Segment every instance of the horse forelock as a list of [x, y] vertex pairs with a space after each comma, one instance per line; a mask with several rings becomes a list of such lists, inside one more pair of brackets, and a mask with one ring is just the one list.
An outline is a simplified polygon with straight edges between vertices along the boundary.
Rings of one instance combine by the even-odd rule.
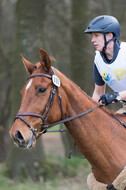
[[35, 64], [36, 68], [32, 74], [40, 73], [44, 73], [47, 74], [52, 75], [52, 72], [51, 67], [50, 67], [49, 71], [46, 66], [41, 64], [42, 63], [38, 62]]

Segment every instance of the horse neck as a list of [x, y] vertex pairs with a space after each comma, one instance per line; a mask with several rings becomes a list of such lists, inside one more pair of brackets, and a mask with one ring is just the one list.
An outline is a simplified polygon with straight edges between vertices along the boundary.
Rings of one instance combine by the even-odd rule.
[[[90, 163], [92, 165], [94, 173], [97, 179], [101, 180], [103, 182], [110, 182], [119, 174], [120, 170], [124, 167], [125, 158], [123, 149], [125, 146], [121, 145], [124, 147], [119, 151], [122, 157], [120, 161], [120, 156], [117, 151], [117, 143], [120, 147], [120, 144], [124, 144], [123, 139], [125, 143], [125, 141], [123, 137], [123, 133], [121, 131], [121, 138], [123, 138], [122, 142], [120, 142], [120, 138], [116, 132], [118, 126], [117, 122], [113, 121], [113, 117], [105, 111], [104, 112], [102, 109], [98, 109], [93, 112], [77, 119], [70, 121], [65, 124], [80, 150]], [[64, 89], [67, 96], [67, 101], [66, 118], [77, 114], [96, 106], [96, 102], [95, 102], [89, 97], [76, 85], [73, 82], [68, 79], [67, 80], [64, 78], [65, 82], [62, 82], [63, 89]], [[113, 134], [112, 131], [116, 131]], [[112, 162], [109, 161], [112, 160]], [[118, 143], [119, 140], [119, 145]]]
[[75, 115], [88, 110], [89, 109], [95, 107], [97, 104], [93, 99], [88, 96], [84, 91], [82, 91], [80, 87], [79, 87], [74, 83], [68, 79], [67, 78], [67, 82], [62, 83], [63, 87], [63, 89], [64, 89], [67, 96], [67, 113], [66, 117]]

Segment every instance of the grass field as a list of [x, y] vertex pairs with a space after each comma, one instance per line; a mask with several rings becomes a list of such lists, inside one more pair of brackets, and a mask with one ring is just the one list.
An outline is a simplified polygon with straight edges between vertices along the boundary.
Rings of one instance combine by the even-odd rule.
[[2, 173], [2, 164], [0, 164], [0, 190], [88, 190], [87, 184], [86, 182], [88, 174], [91, 172], [91, 168], [87, 160], [83, 159], [79, 157], [74, 157], [72, 156], [69, 160], [64, 154], [64, 149], [60, 134], [58, 133], [54, 133], [52, 134], [48, 133], [45, 135], [43, 135], [42, 140], [44, 146], [45, 152], [47, 159], [46, 161], [47, 165], [47, 171], [44, 177], [42, 176], [41, 176], [39, 181], [36, 182], [30, 179], [25, 179], [21, 180], [17, 179], [10, 179], [3, 174]]
[[53, 171], [54, 172], [49, 173], [45, 181], [42, 176], [38, 182], [35, 182], [30, 179], [25, 179], [20, 181], [15, 179], [15, 180], [10, 179], [1, 174], [0, 175], [0, 190], [88, 190], [87, 186], [86, 181], [87, 176], [90, 171], [90, 167], [87, 161], [80, 158], [74, 157], [73, 156], [70, 160], [66, 158], [54, 157], [50, 157], [49, 159], [48, 157], [51, 166], [54, 168]]

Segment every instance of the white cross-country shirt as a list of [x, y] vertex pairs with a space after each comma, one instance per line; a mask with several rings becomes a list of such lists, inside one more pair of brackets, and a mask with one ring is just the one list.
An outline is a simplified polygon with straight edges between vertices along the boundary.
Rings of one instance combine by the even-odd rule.
[[96, 51], [96, 53], [94, 63], [95, 63], [97, 68], [99, 72], [102, 77], [102, 78], [113, 91], [118, 92], [126, 90], [126, 43], [124, 42], [123, 41], [120, 45], [120, 49], [117, 56], [115, 60], [110, 64], [105, 63], [99, 51]]

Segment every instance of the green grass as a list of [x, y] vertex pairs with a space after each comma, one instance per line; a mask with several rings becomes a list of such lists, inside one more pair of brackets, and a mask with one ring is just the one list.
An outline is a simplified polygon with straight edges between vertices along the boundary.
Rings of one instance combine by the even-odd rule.
[[[55, 130], [60, 130], [61, 129], [61, 125], [56, 125], [49, 129], [51, 131], [52, 129], [52, 131]], [[63, 124], [62, 127], [63, 129], [67, 129], [66, 128]]]
[[0, 189], [3, 190], [8, 190], [6, 189], [11, 190], [46, 190], [44, 189], [48, 190], [52, 190], [56, 188], [55, 184], [52, 182], [51, 181], [47, 183], [47, 182], [45, 183], [41, 183], [43, 182], [36, 183], [30, 180], [28, 180], [23, 182], [11, 180], [0, 175]]
[[10, 179], [6, 177], [2, 174], [0, 174], [0, 190], [47, 190], [88, 190], [86, 183], [86, 179], [90, 169], [90, 167], [87, 161], [76, 157], [72, 157], [71, 159], [63, 158], [55, 158], [49, 157], [46, 162], [46, 167], [47, 173], [45, 173], [46, 177], [44, 176], [40, 176], [40, 180], [35, 182], [30, 179], [25, 179], [21, 181], [16, 179]]

